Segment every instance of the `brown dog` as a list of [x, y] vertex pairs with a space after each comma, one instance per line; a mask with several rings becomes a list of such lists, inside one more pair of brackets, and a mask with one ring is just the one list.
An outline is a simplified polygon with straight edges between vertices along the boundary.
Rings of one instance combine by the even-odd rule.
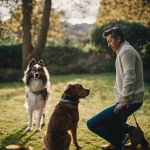
[[128, 147], [134, 148], [136, 145], [140, 144], [142, 148], [146, 148], [149, 144], [146, 139], [145, 140], [144, 134], [140, 127], [138, 126], [139, 127], [135, 126], [133, 126], [129, 128], [130, 143], [126, 144], [127, 148]]
[[48, 150], [46, 149], [53, 150], [69, 150], [70, 145], [71, 141], [71, 136], [68, 132], [68, 130], [71, 130], [72, 138], [73, 138], [73, 142], [76, 148], [81, 148], [83, 147], [79, 145], [77, 141], [77, 127], [79, 119], [79, 112], [78, 108], [79, 100], [80, 98], [84, 98], [89, 95], [90, 90], [86, 88], [85, 88], [79, 83], [69, 83], [66, 87], [64, 93], [62, 94], [62, 98], [60, 102], [56, 105], [55, 109], [50, 119], [47, 132], [44, 137], [45, 148], [42, 149], [44, 150]]
[[[139, 128], [139, 124], [137, 128], [137, 126], [134, 126], [130, 127], [128, 133], [130, 137], [130, 143], [129, 143], [124, 146], [128, 149], [129, 148], [134, 148], [139, 144], [141, 144], [142, 148], [146, 148], [149, 144], [146, 139], [145, 140], [144, 134], [140, 127]], [[118, 150], [115, 146], [110, 143], [107, 145], [102, 145], [101, 148], [104, 149]]]
[[[84, 88], [82, 84], [75, 82], [76, 83], [69, 82], [71, 83], [68, 83], [62, 95], [62, 99], [60, 101], [56, 106], [54, 111], [50, 118], [49, 124], [48, 125], [48, 129], [43, 139], [45, 146], [43, 149], [44, 150], [69, 150], [70, 145], [71, 141], [71, 135], [67, 132], [70, 130], [71, 130], [72, 138], [73, 138], [73, 142], [76, 148], [81, 148], [83, 147], [79, 145], [77, 141], [77, 129], [79, 118], [79, 111], [78, 107], [80, 98], [84, 98], [89, 95], [90, 91], [90, 89]], [[27, 148], [20, 146], [12, 145], [5, 147], [8, 149], [28, 150], [32, 150], [32, 147]]]

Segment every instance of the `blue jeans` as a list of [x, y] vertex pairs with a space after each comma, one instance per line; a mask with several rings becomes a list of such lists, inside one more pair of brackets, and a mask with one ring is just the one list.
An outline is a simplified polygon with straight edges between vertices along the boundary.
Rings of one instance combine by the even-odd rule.
[[87, 125], [89, 129], [90, 130], [106, 140], [115, 146], [120, 150], [124, 146], [122, 142], [124, 139], [124, 131], [126, 135], [127, 132], [128, 134], [128, 127], [131, 125], [126, 124], [127, 119], [130, 115], [141, 107], [143, 103], [138, 103], [132, 104], [127, 108], [124, 107], [123, 110], [119, 110], [119, 111], [116, 115], [114, 112], [115, 107], [120, 103], [116, 103], [104, 109], [95, 115], [87, 121]]

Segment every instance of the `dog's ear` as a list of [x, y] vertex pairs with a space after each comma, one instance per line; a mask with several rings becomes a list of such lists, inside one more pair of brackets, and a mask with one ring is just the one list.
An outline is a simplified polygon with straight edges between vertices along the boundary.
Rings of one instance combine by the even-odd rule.
[[64, 94], [65, 94], [69, 96], [75, 96], [74, 85], [70, 85], [65, 89]]
[[38, 64], [43, 67], [45, 66], [44, 63], [45, 62], [41, 59], [42, 60], [38, 61]]
[[30, 61], [29, 65], [29, 69], [30, 68], [36, 64], [36, 60], [34, 58]]

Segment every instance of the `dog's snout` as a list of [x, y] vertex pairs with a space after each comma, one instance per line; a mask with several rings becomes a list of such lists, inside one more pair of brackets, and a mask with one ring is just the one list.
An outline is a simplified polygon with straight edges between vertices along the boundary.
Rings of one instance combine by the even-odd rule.
[[90, 92], [90, 89], [88, 89], [88, 92]]
[[35, 77], [38, 77], [39, 74], [37, 73], [36, 72]]

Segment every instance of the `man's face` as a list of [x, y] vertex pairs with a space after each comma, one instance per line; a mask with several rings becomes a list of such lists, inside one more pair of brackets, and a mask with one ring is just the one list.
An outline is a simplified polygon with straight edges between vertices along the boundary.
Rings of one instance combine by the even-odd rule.
[[117, 49], [118, 51], [119, 46], [120, 48], [121, 42], [119, 35], [116, 40], [110, 35], [112, 34], [109, 35], [106, 37], [108, 45], [108, 47], [112, 48], [113, 50], [114, 53]]

